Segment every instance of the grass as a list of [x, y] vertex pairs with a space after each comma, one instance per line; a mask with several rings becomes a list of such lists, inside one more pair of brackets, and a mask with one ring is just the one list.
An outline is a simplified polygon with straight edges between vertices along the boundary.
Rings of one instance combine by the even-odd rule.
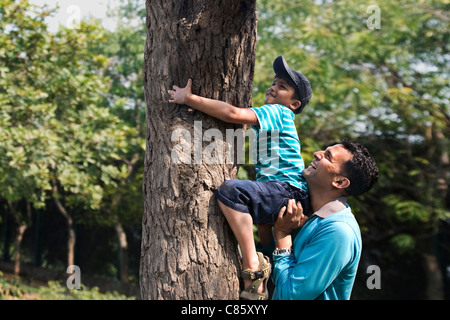
[[45, 285], [35, 286], [26, 284], [19, 278], [5, 278], [0, 270], [0, 300], [135, 300], [137, 297], [128, 297], [117, 292], [111, 292], [101, 293], [98, 287], [89, 288], [81, 284], [81, 289], [68, 289], [65, 283], [63, 283], [56, 281], [50, 281]]

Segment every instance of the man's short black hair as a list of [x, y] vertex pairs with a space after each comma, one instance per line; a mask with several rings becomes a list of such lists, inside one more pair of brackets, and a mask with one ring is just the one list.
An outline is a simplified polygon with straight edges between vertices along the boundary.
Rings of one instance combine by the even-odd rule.
[[342, 142], [343, 147], [353, 155], [352, 159], [345, 162], [343, 166], [343, 173], [350, 181], [350, 186], [344, 190], [346, 196], [357, 195], [361, 194], [371, 189], [372, 185], [378, 180], [378, 169], [374, 159], [366, 148], [360, 144], [345, 137]]

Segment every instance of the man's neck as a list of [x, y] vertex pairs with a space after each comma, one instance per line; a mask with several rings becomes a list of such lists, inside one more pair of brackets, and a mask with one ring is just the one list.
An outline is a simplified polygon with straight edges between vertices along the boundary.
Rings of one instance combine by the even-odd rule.
[[312, 209], [312, 213], [316, 212], [317, 211], [327, 204], [338, 199], [343, 197], [341, 194], [333, 192], [310, 192], [311, 205]]

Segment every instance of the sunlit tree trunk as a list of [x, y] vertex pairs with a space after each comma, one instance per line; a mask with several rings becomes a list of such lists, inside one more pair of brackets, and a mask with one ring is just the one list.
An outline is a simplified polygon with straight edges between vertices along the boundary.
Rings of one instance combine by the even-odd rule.
[[[238, 170], [236, 163], [226, 164], [224, 158], [215, 164], [208, 164], [195, 151], [202, 151], [214, 141], [224, 155], [227, 145], [225, 139], [226, 130], [239, 128], [225, 123], [183, 106], [169, 104], [167, 91], [174, 84], [184, 86], [189, 78], [193, 79], [193, 92], [206, 97], [218, 99], [243, 107], [250, 107], [256, 43], [256, 9], [254, 0], [246, 1], [234, 0], [220, 1], [204, 0], [200, 1], [148, 0], [146, 4], [147, 12], [147, 39], [145, 49], [144, 78], [147, 125], [145, 167], [143, 183], [144, 208], [140, 275], [141, 295], [142, 299], [237, 299], [239, 291], [236, 242], [212, 194], [224, 180], [235, 178]], [[193, 148], [184, 155], [184, 162], [176, 163], [173, 157], [174, 148], [182, 144]], [[202, 136], [209, 129], [214, 129], [215, 137], [208, 141]], [[171, 135], [178, 130], [188, 130], [185, 136]]]
[[52, 182], [53, 186], [53, 199], [58, 210], [62, 215], [65, 219], [67, 224], [67, 265], [69, 266], [74, 265], [74, 256], [76, 239], [76, 235], [74, 227], [74, 223], [73, 219], [70, 214], [60, 200], [60, 195], [59, 193], [56, 179], [53, 176]]
[[28, 227], [31, 222], [31, 207], [30, 203], [26, 203], [26, 211], [25, 215], [21, 214], [19, 210], [16, 206], [18, 204], [8, 201], [8, 205], [13, 216], [17, 224], [15, 240], [14, 266], [14, 276], [19, 276], [21, 267], [21, 246], [24, 234]]

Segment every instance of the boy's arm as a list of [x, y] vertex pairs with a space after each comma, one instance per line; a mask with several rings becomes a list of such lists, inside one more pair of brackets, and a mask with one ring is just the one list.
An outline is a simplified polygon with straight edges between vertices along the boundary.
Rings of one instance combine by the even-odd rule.
[[239, 124], [258, 125], [259, 123], [257, 118], [255, 112], [247, 108], [239, 108], [225, 102], [202, 97], [191, 93], [192, 80], [189, 79], [186, 88], [180, 88], [174, 84], [173, 89], [167, 92], [172, 96], [169, 100], [170, 103], [185, 104], [195, 109], [226, 122]]

